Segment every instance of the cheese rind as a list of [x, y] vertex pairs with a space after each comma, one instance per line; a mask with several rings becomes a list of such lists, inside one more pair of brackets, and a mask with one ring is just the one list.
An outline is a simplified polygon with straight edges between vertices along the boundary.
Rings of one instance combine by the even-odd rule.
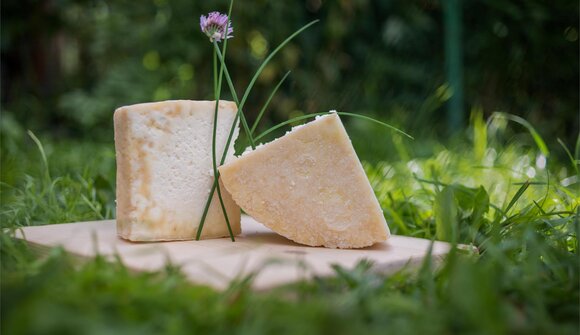
[[[212, 168], [212, 136], [215, 101], [176, 100], [125, 106], [116, 110], [114, 114], [115, 140], [117, 163], [117, 231], [120, 237], [133, 241], [152, 241], [187, 240], [195, 238], [204, 207], [214, 180]], [[220, 101], [216, 141], [217, 158], [219, 162], [237, 111], [234, 102]], [[202, 233], [202, 239], [229, 236], [225, 219], [215, 191]], [[240, 233], [240, 210], [222, 185], [222, 196], [234, 235]], [[233, 157], [233, 142], [239, 133], [237, 124], [226, 161]]]
[[390, 234], [381, 209], [366, 175], [338, 115], [336, 113], [327, 115], [300, 127], [280, 138], [262, 146], [220, 167], [221, 180], [236, 202], [247, 213], [263, 224], [279, 234], [299, 243], [312, 246], [322, 246], [334, 248], [357, 248], [369, 246], [377, 242], [385, 241]]

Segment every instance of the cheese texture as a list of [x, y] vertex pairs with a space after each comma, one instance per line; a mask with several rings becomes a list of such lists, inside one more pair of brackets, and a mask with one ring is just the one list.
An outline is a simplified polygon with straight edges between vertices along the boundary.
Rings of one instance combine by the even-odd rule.
[[[117, 232], [120, 237], [133, 241], [189, 240], [195, 238], [204, 207], [214, 181], [212, 166], [212, 136], [215, 101], [200, 101], [176, 100], [132, 105], [119, 108], [114, 112], [115, 143], [117, 162]], [[218, 164], [238, 108], [233, 102], [220, 101], [217, 128], [216, 146]], [[202, 239], [229, 236], [225, 219], [215, 191], [202, 233]], [[234, 234], [240, 234], [240, 210], [222, 186], [223, 199]], [[228, 153], [227, 160], [233, 158], [233, 143], [239, 133], [237, 124]]]
[[390, 234], [381, 209], [365, 173], [337, 113], [332, 113], [295, 129], [281, 138], [255, 149], [220, 167], [221, 180], [236, 202], [247, 213], [263, 224], [279, 234], [299, 243], [311, 246], [323, 246], [333, 248], [357, 248], [369, 246], [377, 242], [385, 241]]

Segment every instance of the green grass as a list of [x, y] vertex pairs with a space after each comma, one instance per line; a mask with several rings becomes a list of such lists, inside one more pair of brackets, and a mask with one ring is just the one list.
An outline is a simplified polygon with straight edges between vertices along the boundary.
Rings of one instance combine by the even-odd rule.
[[[132, 334], [230, 334], [312, 334], [325, 333], [348, 334], [454, 334], [578, 334], [580, 308], [578, 233], [580, 226], [578, 215], [578, 182], [574, 183], [575, 163], [579, 158], [556, 160], [557, 151], [567, 155], [562, 148], [538, 147], [528, 132], [509, 137], [503, 133], [518, 127], [504, 122], [499, 118], [487, 125], [476, 115], [467, 136], [452, 144], [422, 141], [415, 133], [416, 142], [394, 139], [389, 156], [363, 163], [393, 233], [474, 245], [480, 250], [478, 255], [455, 248], [439, 269], [426, 261], [419, 270], [406, 269], [388, 276], [374, 273], [370, 264], [362, 262], [354, 269], [337, 268], [335, 277], [302, 282], [260, 294], [248, 289], [251, 277], [233, 283], [225, 293], [187, 282], [175, 266], [158, 273], [139, 274], [128, 271], [121, 262], [108, 263], [101, 257], [80, 265], [58, 248], [47, 257], [38, 258], [22, 243], [11, 238], [13, 231], [21, 226], [109, 218], [114, 216], [114, 152], [112, 144], [57, 140], [38, 136], [46, 157], [46, 164], [36, 144], [24, 131], [3, 132], [2, 144], [1, 225], [7, 229], [1, 232], [1, 331], [7, 334], [108, 334], [113, 333]], [[357, 144], [357, 139], [373, 133], [355, 129], [351, 133], [357, 149], [366, 158], [368, 149]], [[397, 136], [383, 131], [383, 136]]]

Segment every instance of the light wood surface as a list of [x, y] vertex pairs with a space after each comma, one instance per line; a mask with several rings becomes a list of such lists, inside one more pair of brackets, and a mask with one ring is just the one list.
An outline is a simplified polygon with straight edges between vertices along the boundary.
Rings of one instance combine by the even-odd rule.
[[[194, 241], [188, 241], [145, 243], [133, 243], [117, 238], [115, 220], [24, 227], [16, 236], [23, 239], [40, 252], [46, 251], [55, 246], [61, 246], [70, 253], [85, 258], [92, 258], [98, 253], [112, 259], [117, 254], [128, 268], [138, 271], [154, 271], [162, 269], [167, 262], [181, 266], [183, 272], [193, 283], [206, 284], [219, 289], [227, 287], [232, 280], [253, 273], [257, 273], [252, 285], [257, 289], [265, 289], [315, 276], [328, 276], [334, 273], [331, 265], [336, 264], [348, 269], [352, 268], [361, 260], [366, 259], [373, 262], [377, 271], [391, 272], [408, 264], [413, 265], [419, 263], [426, 255], [431, 241], [422, 239], [400, 236], [392, 236], [386, 243], [380, 243], [368, 248], [344, 250], [302, 246], [274, 233], [248, 216], [242, 215], [242, 233], [233, 244], [228, 238]], [[434, 242], [431, 256], [438, 260], [448, 252], [449, 244], [442, 242]]]

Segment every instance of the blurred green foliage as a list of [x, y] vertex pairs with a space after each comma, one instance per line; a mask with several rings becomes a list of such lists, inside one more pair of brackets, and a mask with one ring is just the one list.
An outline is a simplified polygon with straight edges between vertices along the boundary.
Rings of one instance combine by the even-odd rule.
[[[393, 233], [424, 238], [436, 238], [476, 246], [479, 253], [455, 248], [439, 267], [426, 260], [418, 270], [409, 267], [390, 275], [376, 273], [367, 261], [351, 269], [336, 267], [334, 276], [302, 282], [265, 292], [250, 290], [253, 274], [235, 281], [223, 292], [190, 283], [177, 267], [171, 266], [157, 273], [134, 273], [120, 262], [99, 257], [81, 262], [57, 248], [41, 258], [21, 241], [13, 239], [14, 232], [22, 226], [113, 217], [114, 189], [108, 181], [114, 180], [114, 154], [111, 146], [90, 141], [52, 141], [40, 136], [40, 146], [31, 139], [10, 153], [13, 163], [2, 171], [2, 180], [15, 179], [20, 183], [0, 183], [2, 202], [0, 209], [0, 282], [1, 298], [0, 331], [7, 334], [383, 334], [578, 334], [580, 325], [580, 272], [578, 236], [580, 229], [578, 181], [575, 162], [562, 163], [546, 156], [530, 141], [504, 141], [516, 124], [506, 122], [506, 118], [494, 118], [486, 124], [480, 114], [472, 117], [470, 130], [474, 137], [451, 149], [436, 142], [430, 142], [431, 157], [419, 158], [414, 155], [416, 142], [404, 141], [397, 146], [402, 157], [375, 163], [364, 162], [365, 169]], [[532, 138], [528, 133], [518, 133], [518, 139]], [[85, 170], [78, 170], [84, 161]]]
[[[211, 46], [199, 29], [199, 16], [213, 10], [227, 11], [227, 1], [150, 0], [146, 1], [61, 0], [57, 1], [11, 0], [2, 2], [2, 110], [26, 128], [50, 131], [58, 135], [86, 136], [111, 141], [112, 112], [118, 106], [141, 102], [168, 99], [211, 99]], [[237, 88], [241, 92], [262, 59], [289, 34], [316, 17], [322, 21], [291, 43], [265, 70], [245, 109], [250, 120], [254, 119], [272, 87], [287, 70], [294, 71], [274, 99], [264, 123], [270, 125], [296, 115], [334, 109], [372, 114], [425, 137], [434, 136], [444, 130], [445, 103], [452, 93], [446, 83], [444, 67], [442, 5], [437, 0], [359, 0], [286, 2], [286, 1], [236, 2], [233, 17], [235, 36], [231, 41], [227, 59]], [[463, 14], [466, 114], [473, 108], [480, 108], [488, 113], [498, 109], [519, 115], [542, 127], [543, 135], [554, 140], [559, 137], [569, 144], [574, 142], [577, 131], [579, 78], [578, 57], [578, 2], [565, 0], [547, 2], [538, 0], [526, 1], [478, 0], [463, 2]]]
[[[285, 37], [314, 18], [322, 21], [289, 44], [264, 71], [245, 110], [252, 122], [271, 89], [288, 69], [293, 73], [275, 97], [262, 127], [302, 114], [333, 109], [370, 114], [405, 129], [417, 138], [411, 142], [368, 122], [348, 118], [348, 130], [393, 233], [476, 245], [479, 256], [456, 248], [440, 269], [426, 261], [418, 272], [406, 270], [388, 276], [375, 274], [366, 262], [353, 269], [335, 269], [337, 275], [257, 294], [248, 288], [251, 278], [235, 282], [225, 293], [190, 284], [174, 266], [162, 273], [134, 274], [120, 263], [97, 258], [81, 265], [57, 248], [44, 259], [33, 255], [32, 250], [11, 237], [19, 226], [114, 218], [114, 149], [112, 145], [112, 114], [115, 107], [138, 102], [168, 99], [212, 99], [210, 43], [199, 31], [199, 15], [227, 8], [227, 1], [9, 0], [2, 2], [1, 32], [0, 213], [1, 332], [5, 333], [76, 334], [288, 333], [443, 334], [579, 334], [578, 201], [580, 143], [576, 144], [578, 109], [578, 1], [463, 1], [466, 114], [472, 117], [456, 138], [434, 141], [444, 130], [445, 103], [452, 96], [445, 79], [441, 1], [423, 0], [237, 1], [234, 13], [235, 38], [230, 41], [227, 59], [239, 95], [262, 59]], [[487, 118], [495, 110], [507, 111], [528, 121], [509, 115]]]

